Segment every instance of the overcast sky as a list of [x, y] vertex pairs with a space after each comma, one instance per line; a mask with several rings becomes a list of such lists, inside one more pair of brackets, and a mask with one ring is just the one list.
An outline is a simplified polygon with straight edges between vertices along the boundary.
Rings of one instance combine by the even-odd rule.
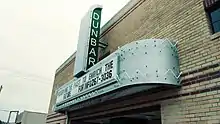
[[17, 110], [21, 111], [26, 110], [41, 112], [47, 112], [52, 88], [55, 70], [76, 50], [77, 39], [78, 39], [79, 26], [81, 19], [88, 10], [92, 4], [99, 4], [103, 5], [102, 24], [103, 25], [126, 4], [130, 0], [0, 0], [0, 80], [0, 85], [3, 85], [3, 89], [0, 95], [0, 120], [6, 121], [8, 114], [7, 112], [3, 112], [2, 110]]

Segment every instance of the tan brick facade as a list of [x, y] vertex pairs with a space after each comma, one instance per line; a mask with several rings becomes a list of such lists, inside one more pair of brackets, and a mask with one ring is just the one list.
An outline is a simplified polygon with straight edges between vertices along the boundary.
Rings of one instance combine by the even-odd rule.
[[[175, 90], [162, 91], [151, 96], [156, 96], [149, 100], [144, 97], [140, 99], [134, 100], [137, 103], [143, 104], [147, 106], [158, 102], [161, 106], [162, 115], [162, 124], [220, 124], [220, 71], [220, 33], [212, 35], [209, 25], [206, 13], [204, 9], [203, 0], [135, 0], [130, 2], [127, 6], [133, 5], [128, 11], [124, 12], [126, 7], [119, 12], [113, 19], [117, 19], [109, 27], [107, 23], [103, 28], [101, 38], [102, 42], [108, 42], [109, 46], [103, 52], [114, 52], [118, 47], [130, 42], [141, 39], [157, 38], [166, 39], [164, 38], [171, 39], [178, 42], [178, 47], [180, 63], [180, 69], [183, 73], [181, 78], [182, 87]], [[55, 77], [54, 88], [63, 84], [72, 78], [73, 70], [73, 59], [61, 72], [57, 73]], [[54, 103], [54, 95], [52, 95], [49, 113], [51, 111], [51, 107]], [[105, 109], [100, 107], [99, 110], [100, 111]], [[126, 104], [132, 104], [132, 102], [127, 102]], [[109, 105], [108, 108], [115, 108]], [[119, 14], [121, 18], [117, 18]]]
[[52, 110], [52, 108], [55, 103], [56, 98], [55, 91], [64, 84], [71, 80], [72, 78], [73, 80], [73, 72], [74, 68], [75, 54], [74, 54], [70, 57], [68, 57], [70, 58], [65, 61], [67, 62], [64, 62], [64, 64], [60, 66], [61, 67], [57, 69], [55, 76], [52, 92], [50, 103], [50, 104], [49, 108], [48, 113], [53, 113]]

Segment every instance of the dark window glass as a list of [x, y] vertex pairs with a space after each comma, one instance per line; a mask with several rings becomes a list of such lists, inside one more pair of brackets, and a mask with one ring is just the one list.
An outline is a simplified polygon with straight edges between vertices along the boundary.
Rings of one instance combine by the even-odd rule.
[[214, 33], [219, 32], [220, 32], [220, 21], [213, 23], [213, 29]]
[[209, 16], [211, 28], [212, 28], [212, 32], [215, 33], [220, 32], [220, 4], [219, 3], [213, 6], [213, 7], [208, 9], [207, 12]]
[[211, 14], [211, 19], [212, 23], [219, 21], [220, 21], [220, 8], [218, 8], [218, 9], [212, 12], [211, 12], [210, 16]]

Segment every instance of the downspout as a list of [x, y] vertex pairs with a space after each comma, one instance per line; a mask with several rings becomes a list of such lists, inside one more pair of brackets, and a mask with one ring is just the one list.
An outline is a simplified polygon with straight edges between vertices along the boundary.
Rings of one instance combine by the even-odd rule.
[[66, 118], [66, 124], [69, 124], [69, 116], [67, 111], [65, 112]]

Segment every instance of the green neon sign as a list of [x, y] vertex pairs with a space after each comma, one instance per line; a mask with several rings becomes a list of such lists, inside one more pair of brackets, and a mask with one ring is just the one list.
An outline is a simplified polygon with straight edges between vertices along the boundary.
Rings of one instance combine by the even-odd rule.
[[92, 15], [91, 25], [90, 25], [91, 27], [89, 41], [88, 53], [87, 64], [86, 69], [90, 68], [91, 67], [97, 63], [98, 61], [98, 44], [100, 35], [100, 31], [101, 15], [101, 10], [103, 9], [99, 8], [97, 8], [93, 10]]

